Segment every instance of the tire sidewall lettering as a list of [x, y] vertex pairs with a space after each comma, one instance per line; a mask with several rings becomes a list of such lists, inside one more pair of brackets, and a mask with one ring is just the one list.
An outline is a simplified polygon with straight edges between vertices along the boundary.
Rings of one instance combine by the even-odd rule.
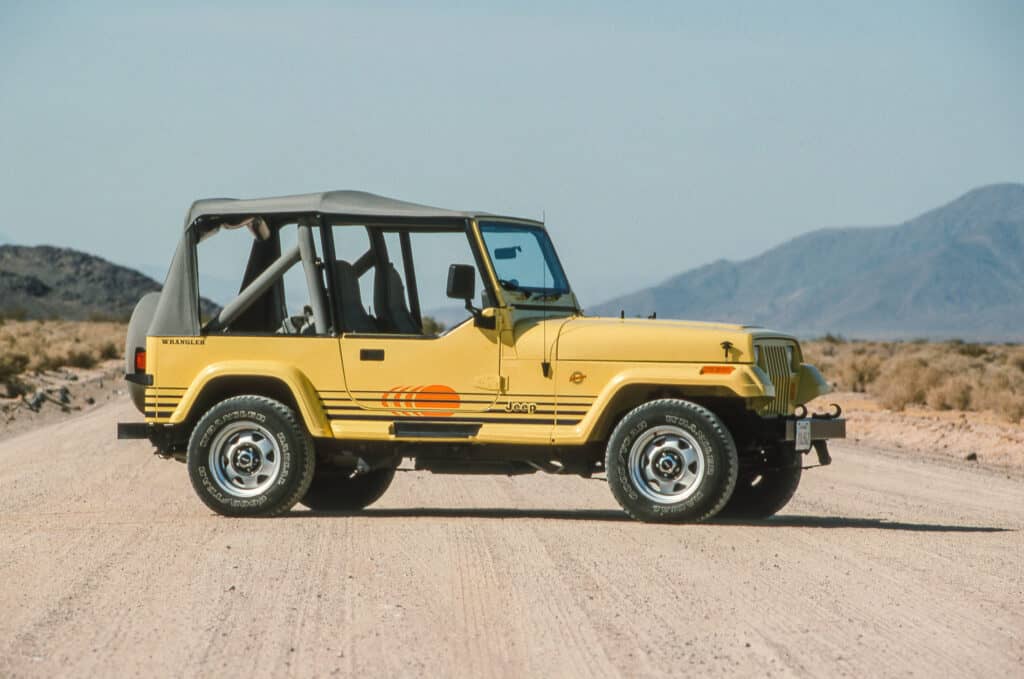
[[[676, 406], [664, 402], [641, 412], [642, 405], [625, 417], [634, 415], [638, 418], [634, 421], [623, 420], [613, 435], [610, 450], [614, 450], [614, 469], [609, 470], [615, 481], [615, 491], [620, 495], [624, 495], [630, 505], [642, 515], [669, 520], [676, 516], [689, 517], [706, 513], [724, 491], [723, 484], [728, 484], [729, 468], [728, 455], [735, 454], [731, 449], [731, 441], [722, 440], [722, 433], [729, 434], [724, 429], [716, 431], [714, 415], [702, 408], [691, 406]], [[640, 494], [633, 484], [628, 465], [630, 451], [640, 435], [652, 426], [662, 424], [679, 427], [694, 437], [703, 450], [705, 469], [704, 477], [692, 496], [677, 504], [662, 504], [651, 501]]]
[[[198, 492], [220, 507], [229, 510], [251, 511], [276, 504], [293, 490], [298, 478], [302, 476], [301, 470], [295, 469], [294, 448], [297, 442], [292, 431], [295, 426], [272, 411], [266, 412], [252, 408], [240, 407], [217, 413], [211, 418], [205, 415], [193, 436], [194, 449], [190, 450], [190, 457], [195, 453], [193, 484]], [[236, 497], [223, 491], [214, 480], [209, 465], [210, 448], [217, 433], [229, 424], [241, 420], [249, 420], [259, 424], [270, 432], [279, 448], [281, 467], [278, 478], [274, 485], [258, 496], [243, 498]]]

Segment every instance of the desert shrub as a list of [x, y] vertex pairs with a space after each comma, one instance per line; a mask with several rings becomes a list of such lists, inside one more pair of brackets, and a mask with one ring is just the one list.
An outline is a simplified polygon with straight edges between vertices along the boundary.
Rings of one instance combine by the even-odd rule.
[[988, 349], [984, 345], [975, 343], [965, 343], [957, 341], [958, 342], [951, 343], [953, 350], [962, 355], [976, 358], [984, 356], [988, 354]]
[[1024, 372], [1024, 353], [1020, 353], [1009, 358], [1009, 364], [1014, 367], [1023, 372]]
[[74, 349], [67, 354], [65, 364], [72, 367], [88, 369], [94, 367], [99, 362], [96, 356], [92, 351]]
[[942, 372], [920, 357], [897, 357], [887, 362], [874, 382], [871, 390], [885, 406], [898, 411], [912, 404], [925, 404], [927, 392], [941, 381]]
[[17, 352], [5, 352], [0, 355], [0, 382], [7, 383], [15, 378], [27, 369], [30, 362], [29, 356], [23, 353]]
[[12, 376], [5, 381], [4, 386], [7, 398], [17, 398], [29, 394], [31, 391], [31, 387], [22, 380], [20, 376]]
[[841, 386], [856, 392], [864, 392], [870, 384], [878, 378], [881, 367], [881, 360], [877, 356], [863, 352], [859, 353], [855, 352], [851, 355], [843, 357], [836, 363], [837, 377]]
[[119, 358], [121, 354], [121, 349], [113, 342], [107, 342], [101, 346], [99, 350], [99, 356], [101, 360], [109, 360]]
[[837, 334], [828, 333], [819, 341], [829, 344], [840, 344], [845, 342], [845, 340], [842, 336]]
[[434, 318], [430, 316], [424, 316], [422, 319], [422, 327], [424, 335], [440, 335], [445, 329], [445, 325]]
[[925, 400], [928, 406], [940, 410], [970, 410], [971, 396], [974, 386], [974, 382], [971, 378], [964, 376], [955, 376], [942, 382], [928, 390], [927, 389]]
[[1015, 423], [1020, 423], [1024, 418], [1024, 394], [1007, 394], [1005, 398], [1000, 400], [996, 410], [996, 412], [1010, 422]]
[[41, 372], [56, 370], [65, 365], [65, 356], [55, 353], [46, 353], [34, 356], [31, 360], [31, 367], [34, 371]]

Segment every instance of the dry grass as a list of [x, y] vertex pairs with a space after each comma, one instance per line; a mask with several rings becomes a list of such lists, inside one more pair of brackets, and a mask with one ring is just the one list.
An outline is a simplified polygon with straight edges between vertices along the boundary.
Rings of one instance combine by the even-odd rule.
[[0, 325], [0, 383], [10, 385], [18, 382], [18, 376], [26, 372], [37, 372], [67, 367], [92, 368], [101, 361], [119, 357], [126, 329], [125, 324], [114, 322], [36, 321], [17, 321], [7, 320]]
[[889, 409], [900, 411], [910, 406], [926, 406], [936, 410], [991, 411], [1010, 423], [1019, 423], [1024, 417], [1024, 345], [977, 344], [958, 341], [940, 342], [887, 342], [847, 341], [833, 337], [802, 343], [806, 361], [816, 365], [838, 390], [868, 393]]

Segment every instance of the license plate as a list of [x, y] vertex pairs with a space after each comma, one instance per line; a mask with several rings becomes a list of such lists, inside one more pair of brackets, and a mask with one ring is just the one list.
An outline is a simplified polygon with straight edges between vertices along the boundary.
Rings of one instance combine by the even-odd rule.
[[800, 419], [795, 422], [795, 447], [797, 451], [805, 451], [811, 449], [811, 424], [810, 420], [804, 419]]

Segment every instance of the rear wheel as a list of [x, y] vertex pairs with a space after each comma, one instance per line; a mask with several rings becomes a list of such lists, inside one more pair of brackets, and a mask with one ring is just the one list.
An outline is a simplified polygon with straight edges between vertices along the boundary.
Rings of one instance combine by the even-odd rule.
[[314, 474], [315, 456], [311, 438], [293, 411], [281, 403], [265, 397], [247, 395], [227, 399], [212, 407], [200, 420], [190, 437], [187, 459], [188, 468], [193, 487], [203, 502], [217, 513], [229, 516], [273, 516], [287, 511], [306, 493]]
[[389, 487], [395, 475], [395, 468], [376, 469], [362, 474], [355, 474], [353, 469], [322, 467], [315, 476], [307, 492], [300, 502], [307, 507], [315, 511], [335, 512], [354, 511], [360, 510], [370, 505], [379, 499]]
[[612, 434], [606, 452], [606, 466], [608, 482], [614, 496], [626, 512], [635, 519], [654, 522], [679, 522], [704, 520], [714, 516], [727, 501], [736, 482], [738, 463], [734, 441], [718, 417], [702, 406], [683, 400], [665, 399], [646, 403], [629, 412], [620, 422]]
[[785, 507], [794, 495], [800, 483], [802, 472], [800, 465], [800, 455], [795, 455], [795, 461], [788, 467], [744, 473], [740, 475], [732, 496], [718, 516], [725, 518], [743, 518], [756, 519], [770, 517]]

